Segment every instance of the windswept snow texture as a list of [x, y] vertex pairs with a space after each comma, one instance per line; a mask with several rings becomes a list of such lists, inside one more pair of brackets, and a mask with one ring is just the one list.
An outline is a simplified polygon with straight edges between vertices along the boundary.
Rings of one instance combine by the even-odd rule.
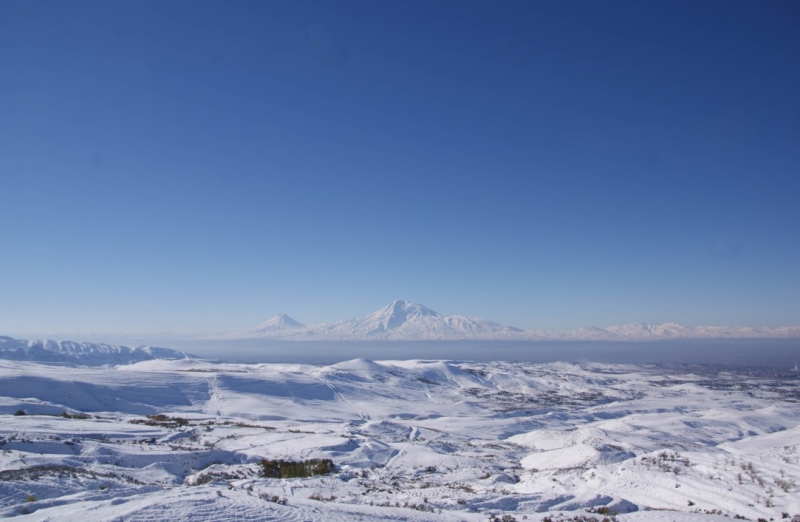
[[[646, 366], [560, 363], [476, 363], [428, 360], [394, 361], [351, 360], [328, 366], [285, 364], [216, 364], [198, 359], [146, 361], [112, 368], [61, 367], [18, 361], [0, 361], [0, 518], [60, 521], [114, 520], [137, 521], [171, 520], [452, 521], [520, 520], [561, 522], [606, 507], [621, 521], [677, 522], [746, 519], [780, 520], [800, 513], [800, 393], [798, 372], [704, 366]], [[262, 458], [295, 460], [330, 457], [336, 465], [333, 474], [303, 479], [261, 479], [257, 462]]]
[[729, 327], [707, 326], [689, 327], [673, 323], [655, 324], [640, 323], [604, 328], [583, 328], [572, 331], [532, 331], [501, 325], [485, 319], [442, 314], [422, 305], [401, 300], [396, 301], [364, 317], [307, 327], [283, 314], [275, 317], [248, 331], [228, 334], [216, 338], [226, 339], [251, 339], [264, 338], [292, 340], [339, 340], [344, 341], [377, 340], [431, 341], [440, 340], [503, 340], [526, 341], [643, 341], [687, 339], [746, 338], [800, 338], [800, 326], [775, 328]]
[[82, 342], [43, 340], [22, 340], [4, 336], [0, 336], [0, 359], [5, 359], [56, 364], [71, 364], [91, 366], [129, 364], [142, 361], [157, 359], [183, 359], [193, 357], [186, 353], [170, 349], [146, 346], [132, 347]]

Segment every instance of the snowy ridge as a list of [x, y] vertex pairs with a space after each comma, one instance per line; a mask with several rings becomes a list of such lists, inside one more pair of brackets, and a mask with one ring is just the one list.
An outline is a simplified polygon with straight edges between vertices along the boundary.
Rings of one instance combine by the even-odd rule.
[[21, 361], [31, 361], [43, 363], [77, 364], [88, 366], [114, 365], [127, 364], [156, 359], [179, 359], [194, 358], [190, 354], [170, 349], [147, 346], [133, 347], [83, 342], [46, 340], [22, 340], [4, 336], [0, 336], [0, 359], [7, 359]]
[[683, 339], [719, 339], [800, 338], [800, 326], [782, 327], [710, 326], [700, 326], [694, 327], [671, 323], [652, 324], [641, 323], [632, 324], [602, 328], [584, 328], [567, 332], [536, 332], [541, 340], [611, 341], [649, 341]]
[[568, 331], [534, 331], [505, 326], [485, 319], [442, 314], [422, 305], [403, 300], [397, 300], [374, 312], [362, 317], [306, 327], [283, 313], [250, 330], [225, 335], [218, 338], [237, 339], [270, 338], [274, 339], [359, 341], [364, 340], [400, 340], [404, 341], [425, 340], [429, 341], [448, 340], [579, 341], [649, 341], [676, 339], [753, 338], [800, 338], [800, 326], [782, 327], [701, 326], [693, 327], [672, 323], [651, 324], [639, 323], [604, 328], [592, 327]]

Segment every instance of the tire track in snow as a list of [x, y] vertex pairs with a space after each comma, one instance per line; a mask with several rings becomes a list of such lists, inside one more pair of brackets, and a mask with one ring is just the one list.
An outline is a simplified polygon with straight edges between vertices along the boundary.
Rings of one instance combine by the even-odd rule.
[[217, 417], [221, 416], [221, 405], [219, 385], [218, 384], [216, 374], [207, 380], [208, 386], [209, 399], [206, 413], [209, 415], [213, 415]]
[[318, 376], [315, 376], [315, 378], [327, 386], [333, 392], [335, 397], [337, 401], [342, 403], [346, 405], [351, 409], [357, 413], [361, 418], [365, 422], [370, 420], [370, 416], [365, 411], [361, 410], [342, 394], [338, 390], [333, 384]]

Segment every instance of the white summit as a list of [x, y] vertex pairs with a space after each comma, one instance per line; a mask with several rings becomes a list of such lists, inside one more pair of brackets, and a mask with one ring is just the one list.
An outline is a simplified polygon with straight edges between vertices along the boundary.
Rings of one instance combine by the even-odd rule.
[[262, 333], [277, 332], [294, 329], [303, 328], [306, 326], [283, 313], [280, 313], [251, 330], [252, 333], [257, 334]]
[[309, 335], [319, 336], [329, 339], [354, 340], [369, 339], [405, 340], [456, 340], [477, 338], [488, 335], [494, 337], [519, 332], [517, 329], [506, 327], [485, 319], [442, 314], [422, 305], [403, 300], [396, 300], [384, 307], [363, 317], [337, 322], [323, 324], [309, 330]]

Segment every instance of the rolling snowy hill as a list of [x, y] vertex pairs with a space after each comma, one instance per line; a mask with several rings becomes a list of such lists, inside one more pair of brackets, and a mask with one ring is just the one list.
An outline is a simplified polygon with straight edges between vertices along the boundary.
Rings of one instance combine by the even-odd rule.
[[92, 366], [128, 364], [137, 362], [158, 359], [184, 359], [194, 357], [186, 353], [170, 349], [146, 346], [134, 347], [83, 342], [44, 340], [22, 340], [4, 336], [0, 336], [0, 359], [46, 363], [72, 364]]

